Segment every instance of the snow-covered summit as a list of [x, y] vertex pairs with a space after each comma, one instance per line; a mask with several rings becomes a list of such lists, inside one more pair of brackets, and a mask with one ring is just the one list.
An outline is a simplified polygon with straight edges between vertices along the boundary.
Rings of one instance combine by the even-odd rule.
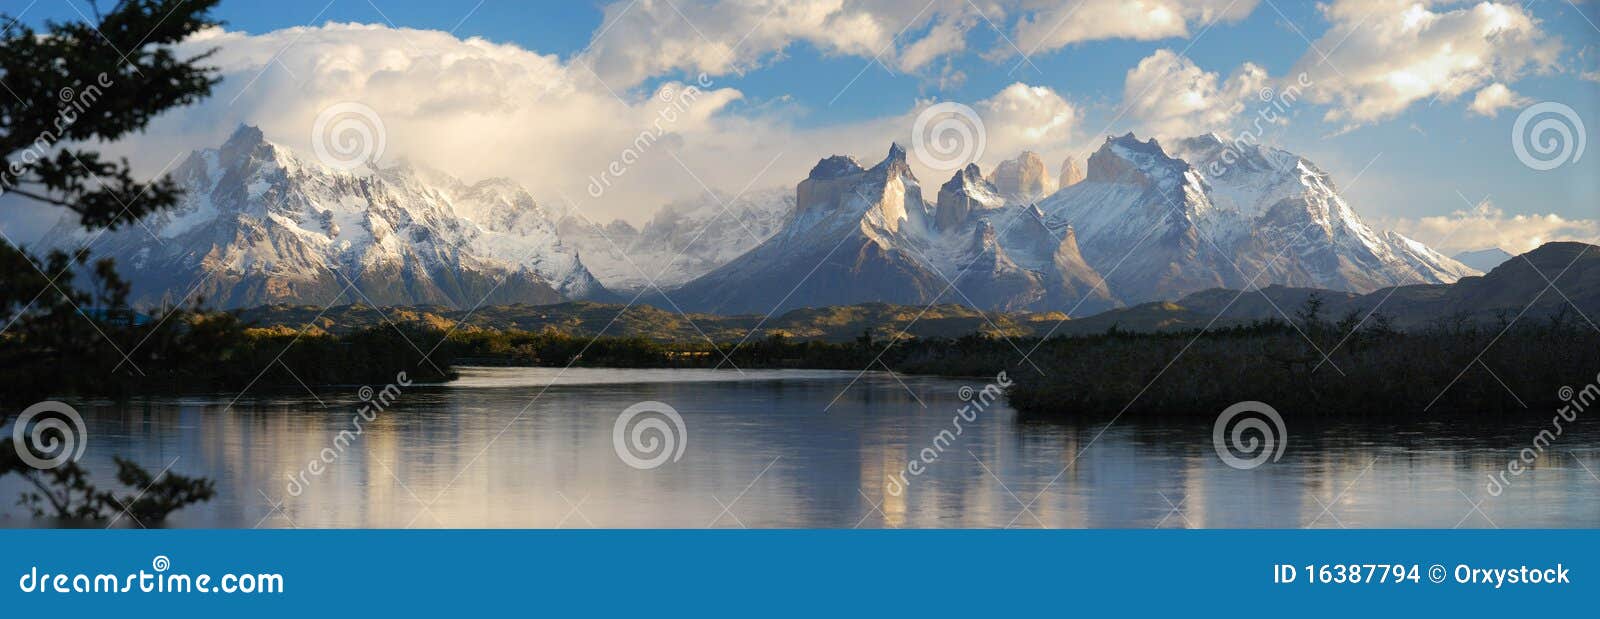
[[1253, 288], [1273, 284], [1365, 292], [1387, 286], [1412, 283], [1448, 283], [1477, 272], [1416, 242], [1372, 230], [1338, 192], [1330, 175], [1308, 160], [1282, 149], [1228, 141], [1214, 134], [1176, 140], [1169, 146], [1128, 135], [1109, 138], [1089, 159], [1086, 180], [1058, 192], [1041, 204], [1053, 226], [1075, 226], [1085, 256], [1091, 265], [1123, 264], [1111, 278], [1111, 286], [1126, 303], [1171, 298], [1212, 287]]
[[[496, 177], [471, 183], [413, 162], [339, 170], [270, 142], [256, 127], [242, 126], [219, 147], [193, 151], [171, 174], [186, 191], [179, 206], [97, 239], [94, 252], [113, 257], [135, 288], [135, 302], [178, 301], [193, 296], [227, 308], [279, 302], [473, 305], [612, 297], [610, 292], [664, 288], [674, 307], [722, 312], [765, 312], [797, 307], [867, 302], [958, 303], [999, 310], [1063, 310], [1080, 316], [1123, 304], [1178, 297], [1210, 288], [1312, 287], [1363, 292], [1400, 284], [1452, 282], [1477, 271], [1400, 234], [1371, 229], [1337, 190], [1332, 175], [1295, 153], [1209, 134], [1163, 142], [1112, 135], [1078, 167], [1071, 159], [1062, 164], [1063, 187], [1053, 191], [1041, 157], [1025, 152], [989, 174], [971, 164], [926, 193], [898, 143], [870, 167], [846, 154], [821, 159], [794, 188], [755, 190], [736, 196], [717, 193], [665, 205], [640, 228], [619, 220], [604, 225], [541, 203], [515, 182]], [[88, 242], [75, 221], [65, 218], [50, 236], [66, 247]]]
[[[377, 169], [338, 170], [269, 141], [257, 127], [241, 126], [220, 147], [193, 151], [170, 175], [185, 191], [180, 203], [133, 226], [105, 234], [93, 247], [97, 255], [111, 255], [134, 287], [135, 302], [183, 301], [185, 294], [204, 298], [215, 307], [239, 307], [279, 302], [321, 305], [336, 303], [429, 304], [470, 307], [480, 303], [549, 302], [604, 294], [604, 289], [585, 269], [575, 249], [560, 240], [555, 221], [525, 190], [500, 178], [469, 185], [440, 172], [408, 163]], [[71, 221], [63, 220], [49, 237], [68, 247], [88, 240]]]
[[882, 301], [901, 303], [960, 303], [1002, 310], [1041, 309], [1048, 306], [1075, 307], [1086, 313], [1112, 307], [1110, 299], [1097, 274], [1081, 262], [1076, 246], [1052, 233], [1043, 223], [1042, 212], [1030, 205], [1009, 204], [975, 164], [967, 166], [941, 185], [936, 204], [925, 202], [920, 184], [905, 161], [905, 150], [894, 144], [882, 161], [864, 170], [847, 156], [825, 157], [797, 187], [796, 213], [772, 238], [724, 266], [670, 293], [674, 300], [705, 311], [766, 313], [798, 307]]
[[[904, 163], [904, 149], [893, 146], [884, 160], [868, 168], [849, 156], [825, 157], [796, 188], [796, 212], [776, 234], [746, 254], [673, 292], [674, 298], [696, 308], [724, 313], [885, 300], [899, 303], [956, 302], [988, 309], [1066, 310], [1081, 315], [1121, 304], [1174, 298], [1210, 288], [1261, 288], [1272, 284], [1365, 292], [1399, 283], [1449, 283], [1474, 271], [1402, 235], [1370, 229], [1336, 190], [1331, 175], [1304, 158], [1281, 149], [1233, 143], [1215, 133], [1164, 143], [1131, 135], [1111, 136], [1088, 158], [1081, 176], [1036, 204], [1026, 198], [1049, 182], [1038, 157], [1027, 152], [985, 177], [975, 164], [959, 170], [926, 202], [919, 182]], [[1078, 177], [1069, 161], [1063, 165], [1063, 177]]]

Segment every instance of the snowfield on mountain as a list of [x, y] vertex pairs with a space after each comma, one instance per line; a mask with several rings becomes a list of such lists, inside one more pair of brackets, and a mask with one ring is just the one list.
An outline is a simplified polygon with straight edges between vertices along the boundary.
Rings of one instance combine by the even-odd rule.
[[435, 304], [456, 307], [504, 303], [552, 303], [568, 299], [606, 296], [605, 288], [586, 270], [575, 248], [563, 241], [557, 231], [558, 215], [546, 211], [528, 193], [506, 179], [489, 179], [470, 185], [439, 172], [407, 164], [351, 172], [330, 168], [265, 140], [258, 128], [241, 126], [221, 148], [195, 151], [173, 169], [172, 176], [186, 191], [180, 205], [97, 239], [83, 232], [71, 218], [64, 218], [47, 237], [71, 249], [92, 240], [95, 256], [112, 256], [133, 286], [135, 304], [173, 303], [200, 297], [216, 308], [246, 307], [271, 303], [338, 304], [365, 302], [381, 305]]
[[970, 164], [935, 189], [917, 180], [900, 145], [870, 168], [849, 156], [826, 157], [793, 189], [758, 189], [735, 196], [713, 193], [665, 204], [642, 228], [618, 219], [602, 226], [580, 212], [535, 201], [531, 193], [507, 179], [489, 179], [470, 184], [436, 170], [405, 163], [343, 172], [267, 141], [259, 130], [243, 125], [222, 147], [192, 152], [171, 174], [187, 191], [178, 207], [96, 239], [65, 217], [48, 236], [70, 250], [92, 241], [95, 255], [115, 258], [140, 304], [172, 303], [199, 297], [227, 309], [275, 303], [475, 306], [514, 303], [544, 304], [583, 299], [640, 302], [689, 311], [766, 314], [799, 308], [877, 302], [916, 305], [951, 303], [998, 311], [1061, 311], [1076, 316], [1218, 288], [1251, 289], [1275, 285], [1364, 293], [1395, 285], [1449, 283], [1480, 272], [1400, 234], [1372, 230], [1337, 192], [1331, 176], [1303, 157], [1272, 147], [1233, 144], [1211, 134], [1163, 143], [1132, 136], [1109, 137], [1080, 167], [1074, 159], [1062, 161], [1057, 179], [1038, 155], [1027, 151], [987, 174]]

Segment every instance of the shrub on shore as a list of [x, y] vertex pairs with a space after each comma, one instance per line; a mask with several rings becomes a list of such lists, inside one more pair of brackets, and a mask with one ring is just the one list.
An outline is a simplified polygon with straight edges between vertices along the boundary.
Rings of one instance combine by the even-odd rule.
[[1204, 333], [1108, 334], [1101, 336], [1046, 341], [1033, 358], [1048, 374], [1015, 373], [1017, 383], [1009, 393], [1011, 404], [1025, 415], [1040, 417], [1102, 417], [1122, 414], [1151, 416], [1213, 415], [1229, 405], [1246, 400], [1265, 401], [1285, 415], [1416, 417], [1430, 414], [1475, 415], [1514, 414], [1527, 410], [1547, 411], [1558, 405], [1561, 387], [1579, 388], [1595, 381], [1600, 368], [1600, 335], [1586, 324], [1571, 322], [1563, 315], [1520, 324], [1500, 326], [1445, 322], [1414, 332], [1396, 332], [1380, 325], [1355, 329], [1349, 320], [1341, 326], [1320, 321], [1274, 322]]

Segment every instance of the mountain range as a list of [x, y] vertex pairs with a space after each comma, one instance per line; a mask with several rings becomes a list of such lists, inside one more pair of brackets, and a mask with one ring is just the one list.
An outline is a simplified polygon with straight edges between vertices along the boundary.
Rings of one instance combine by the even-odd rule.
[[1105, 275], [1113, 294], [1125, 304], [1171, 298], [1210, 288], [1254, 288], [1271, 284], [1365, 292], [1388, 286], [1416, 283], [1447, 283], [1478, 272], [1395, 232], [1374, 232], [1338, 193], [1330, 176], [1307, 159], [1274, 147], [1233, 145], [1212, 134], [1178, 140], [1166, 149], [1154, 139], [1141, 142], [1131, 134], [1108, 139], [1088, 160], [1085, 180], [1058, 191], [1039, 205], [1053, 230], [1076, 229], [1085, 260]]
[[1600, 247], [1578, 243], [1549, 243], [1479, 276], [1470, 276], [1451, 284], [1417, 284], [1383, 289], [1364, 294], [1273, 285], [1249, 291], [1214, 289], [1197, 292], [1173, 301], [1149, 302], [1072, 320], [1062, 312], [985, 312], [954, 304], [923, 306], [874, 303], [796, 309], [773, 315], [685, 313], [639, 304], [573, 302], [550, 305], [500, 305], [465, 310], [441, 306], [377, 307], [360, 304], [324, 308], [316, 305], [270, 305], [242, 310], [241, 319], [260, 327], [319, 333], [345, 333], [397, 324], [441, 331], [478, 329], [535, 332], [551, 330], [578, 337], [605, 335], [702, 344], [708, 339], [720, 345], [777, 336], [847, 342], [869, 331], [877, 340], [901, 337], [958, 337], [973, 333], [1012, 337], [1101, 334], [1113, 329], [1125, 332], [1181, 331], [1244, 325], [1258, 320], [1291, 320], [1314, 294], [1322, 300], [1322, 318], [1334, 322], [1351, 315], [1373, 321], [1377, 315], [1397, 329], [1414, 330], [1447, 321], [1452, 328], [1462, 323], [1497, 326], [1515, 319], [1521, 324], [1537, 324], [1565, 314], [1564, 320], [1580, 326], [1600, 314]]
[[550, 303], [605, 294], [605, 289], [583, 264], [576, 248], [559, 237], [557, 218], [512, 181], [494, 178], [469, 185], [436, 171], [409, 164], [358, 172], [335, 170], [270, 142], [254, 127], [240, 127], [221, 147], [191, 152], [169, 175], [185, 190], [179, 205], [94, 239], [66, 217], [45, 237], [65, 246], [91, 242], [96, 254], [115, 258], [120, 274], [132, 284], [135, 304], [174, 303], [198, 296], [214, 307], [232, 308], [283, 302], [326, 304], [361, 302], [379, 305], [438, 304], [461, 306], [523, 302]]
[[907, 163], [905, 151], [895, 144], [883, 160], [868, 168], [848, 155], [823, 159], [797, 187], [795, 209], [781, 230], [749, 252], [669, 293], [678, 304], [715, 313], [775, 313], [799, 307], [879, 302], [910, 304], [954, 303], [1005, 311], [1060, 309], [1091, 313], [1114, 307], [1116, 302], [1100, 275], [1082, 259], [1071, 231], [1053, 232], [1038, 206], [1009, 199], [972, 164], [938, 188], [931, 205]]
[[606, 287], [619, 293], [633, 292], [657, 286], [666, 289], [679, 286], [731, 260], [771, 237], [782, 225], [795, 203], [794, 191], [780, 188], [767, 188], [733, 196], [717, 193], [702, 199], [677, 201], [664, 206], [639, 229], [620, 219], [602, 225], [573, 213], [559, 222], [562, 237], [582, 249], [583, 262]]
[[[197, 296], [225, 309], [272, 304], [436, 305], [449, 307], [627, 300], [696, 312], [767, 315], [797, 308], [879, 302], [910, 305], [953, 304], [1005, 312], [1065, 312], [1075, 317], [1216, 288], [1252, 289], [1275, 285], [1364, 293], [1401, 284], [1448, 284], [1478, 271], [1399, 234], [1371, 230], [1337, 192], [1330, 176], [1305, 158], [1266, 146], [1240, 146], [1210, 134], [1165, 144], [1132, 136], [1109, 137], [1081, 166], [1069, 158], [1054, 179], [1040, 156], [1027, 151], [987, 173], [970, 164], [936, 187], [921, 185], [898, 144], [872, 166], [845, 155], [823, 158], [794, 189], [753, 190], [736, 196], [715, 193], [666, 205], [640, 228], [620, 220], [602, 224], [571, 208], [541, 202], [507, 178], [467, 182], [412, 162], [350, 171], [330, 168], [267, 140], [255, 127], [241, 126], [222, 146], [191, 152], [171, 174], [186, 191], [179, 206], [93, 240], [96, 254], [114, 257], [140, 304], [174, 303]], [[62, 246], [78, 246], [92, 239], [65, 217], [47, 237]]]
[[935, 192], [926, 191], [905, 162], [905, 151], [894, 145], [885, 159], [869, 168], [849, 156], [823, 159], [798, 186], [795, 212], [780, 231], [745, 254], [668, 294], [681, 306], [719, 313], [778, 312], [796, 307], [881, 301], [910, 304], [953, 303], [1006, 311], [1063, 310], [1074, 316], [1216, 288], [1242, 289], [1276, 285], [1363, 292], [1396, 285], [1448, 283], [1479, 272], [1394, 232], [1379, 233], [1367, 226], [1336, 190], [1331, 177], [1308, 160], [1278, 148], [1230, 145], [1213, 134], [1176, 141], [1169, 149], [1154, 140], [1141, 141], [1131, 134], [1110, 138], [1089, 158], [1082, 177], [1036, 202], [1027, 199], [1052, 186], [1035, 154], [1004, 163], [987, 180], [974, 165], [959, 171]]

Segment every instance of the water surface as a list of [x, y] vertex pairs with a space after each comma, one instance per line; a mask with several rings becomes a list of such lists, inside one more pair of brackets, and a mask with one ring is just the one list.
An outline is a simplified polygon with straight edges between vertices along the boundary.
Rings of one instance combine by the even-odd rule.
[[[1347, 424], [1315, 427], [1287, 416], [1289, 442], [1283, 458], [1249, 471], [1228, 467], [1215, 454], [1209, 416], [1195, 422], [1023, 423], [1001, 400], [973, 417], [952, 440], [959, 408], [986, 382], [856, 372], [466, 368], [457, 383], [406, 387], [355, 436], [338, 434], [352, 428], [363, 393], [354, 387], [295, 393], [255, 393], [110, 402], [73, 402], [86, 418], [90, 440], [83, 459], [101, 485], [111, 484], [111, 455], [130, 457], [153, 471], [170, 470], [217, 480], [218, 498], [174, 514], [167, 527], [753, 527], [1600, 527], [1600, 438], [1579, 420], [1497, 497], [1486, 492], [1487, 475], [1503, 469], [1549, 420], [1468, 427], [1446, 421], [1400, 429]], [[612, 431], [620, 412], [644, 400], [668, 404], [682, 416], [685, 438], [681, 457], [652, 469], [635, 469], [618, 456]], [[0, 478], [0, 526], [51, 526], [20, 512], [12, 499], [24, 489], [15, 477]], [[934, 459], [906, 475], [909, 460]], [[316, 474], [311, 462], [332, 459]]]

